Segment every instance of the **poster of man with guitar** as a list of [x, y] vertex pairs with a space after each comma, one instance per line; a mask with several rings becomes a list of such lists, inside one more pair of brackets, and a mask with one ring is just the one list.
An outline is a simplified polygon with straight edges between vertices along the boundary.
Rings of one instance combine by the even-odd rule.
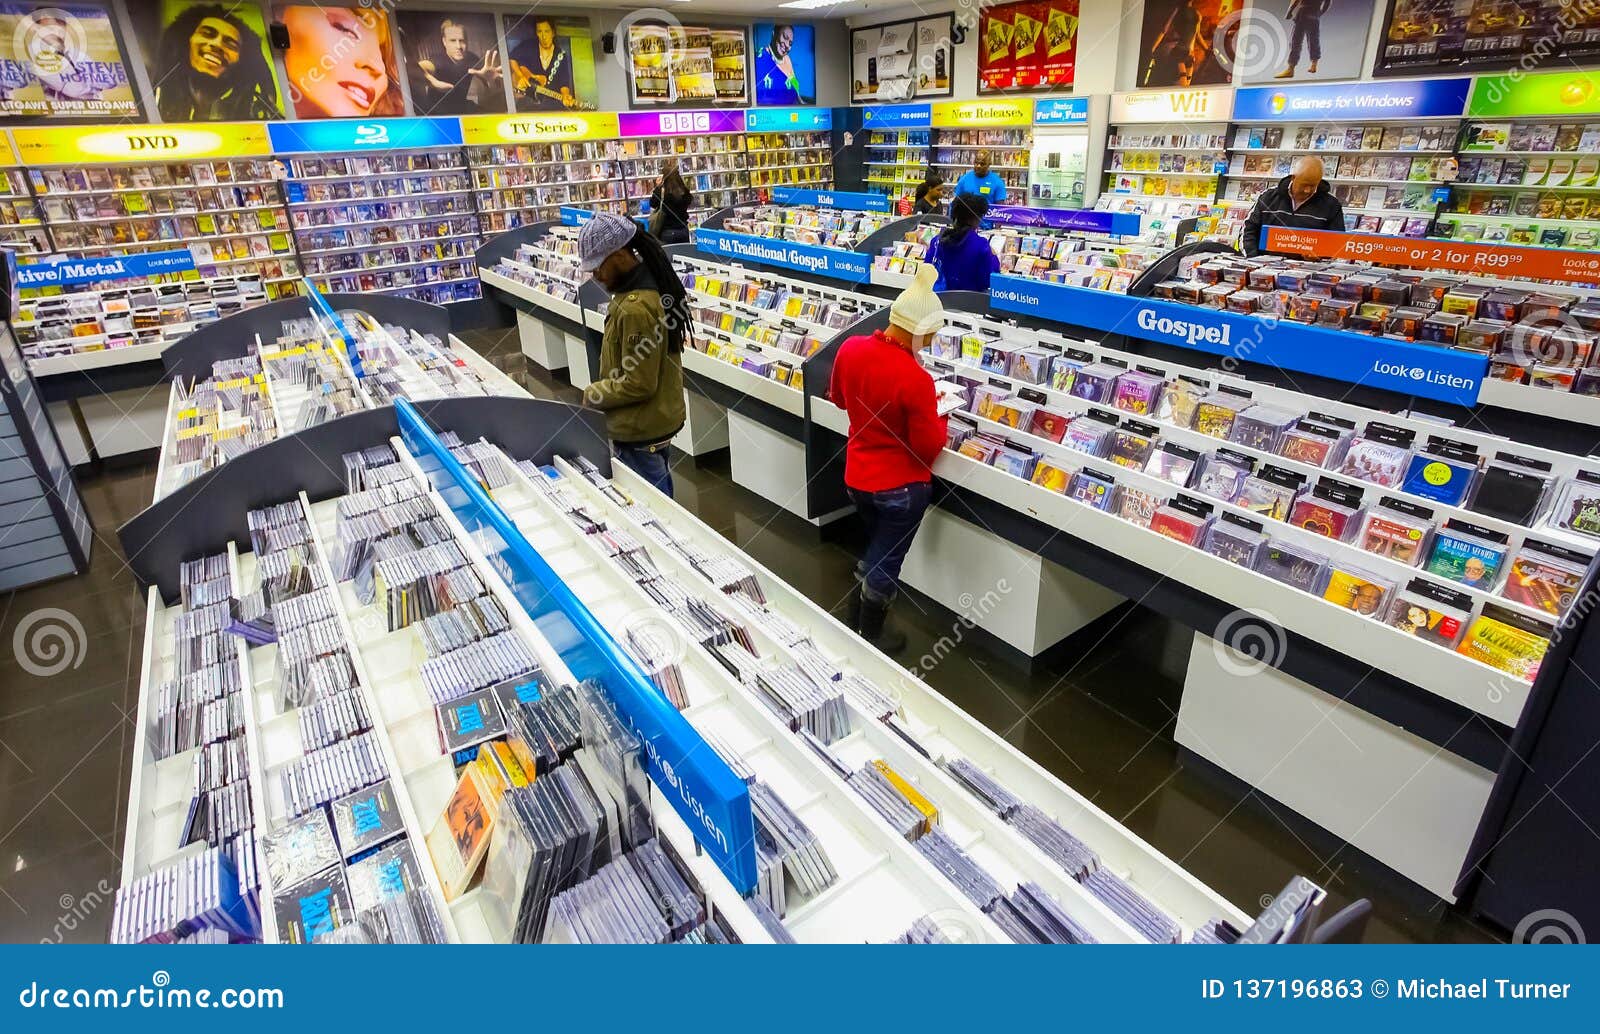
[[516, 106], [519, 111], [593, 110], [594, 105], [580, 98], [575, 84], [572, 40], [559, 36], [554, 19], [541, 16], [533, 19], [533, 35], [516, 42], [508, 40], [511, 77]]

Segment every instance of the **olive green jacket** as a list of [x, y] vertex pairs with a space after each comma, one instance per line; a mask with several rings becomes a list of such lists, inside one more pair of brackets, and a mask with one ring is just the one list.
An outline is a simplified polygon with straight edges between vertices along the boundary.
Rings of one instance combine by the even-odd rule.
[[608, 434], [613, 441], [623, 444], [651, 444], [672, 438], [685, 423], [686, 415], [681, 356], [669, 350], [660, 293], [653, 289], [636, 289], [614, 296], [608, 310], [596, 379], [585, 391], [586, 402], [606, 413]]

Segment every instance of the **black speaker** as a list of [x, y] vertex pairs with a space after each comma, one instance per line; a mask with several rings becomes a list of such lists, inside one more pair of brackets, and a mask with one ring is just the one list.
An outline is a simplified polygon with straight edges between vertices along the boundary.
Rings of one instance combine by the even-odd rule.
[[609, 55], [615, 53], [616, 43], [616, 34], [613, 32], [606, 32], [602, 34], [601, 43], [603, 53]]
[[280, 50], [287, 50], [290, 46], [290, 36], [286, 25], [281, 22], [272, 22], [269, 27], [269, 40], [273, 48]]
[[966, 42], [966, 27], [960, 24], [954, 24], [952, 28], [951, 37], [951, 42], [958, 47]]

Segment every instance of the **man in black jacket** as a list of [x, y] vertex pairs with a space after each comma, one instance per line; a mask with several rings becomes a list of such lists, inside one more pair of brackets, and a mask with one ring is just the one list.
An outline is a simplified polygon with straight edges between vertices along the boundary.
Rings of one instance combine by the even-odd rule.
[[1289, 228], [1345, 232], [1346, 226], [1342, 205], [1323, 179], [1324, 167], [1320, 157], [1306, 156], [1295, 161], [1290, 174], [1258, 197], [1245, 223], [1240, 244], [1246, 255], [1254, 256], [1261, 253], [1261, 232], [1264, 227], [1277, 226]]

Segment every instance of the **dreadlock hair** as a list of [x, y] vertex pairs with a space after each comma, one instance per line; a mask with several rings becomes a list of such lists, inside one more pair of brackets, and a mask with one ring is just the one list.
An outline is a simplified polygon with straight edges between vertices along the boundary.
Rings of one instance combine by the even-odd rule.
[[989, 207], [987, 201], [981, 197], [973, 194], [961, 194], [956, 197], [951, 205], [950, 211], [951, 225], [943, 230], [939, 236], [939, 242], [953, 245], [958, 244], [972, 231], [979, 226]]
[[636, 229], [628, 245], [654, 281], [662, 300], [669, 351], [674, 354], [681, 353], [686, 345], [692, 343], [692, 319], [687, 292], [661, 243], [643, 227]]

